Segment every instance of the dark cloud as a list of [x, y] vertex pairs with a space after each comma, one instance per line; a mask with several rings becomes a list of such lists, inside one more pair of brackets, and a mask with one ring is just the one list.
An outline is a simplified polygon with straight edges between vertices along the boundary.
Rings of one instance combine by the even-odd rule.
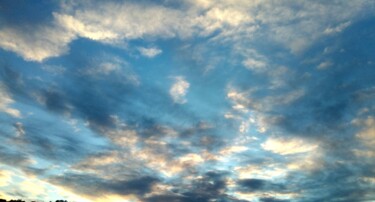
[[288, 202], [291, 200], [283, 200], [271, 197], [266, 197], [268, 198], [261, 198], [260, 201], [263, 202]]
[[20, 167], [28, 165], [31, 163], [30, 158], [28, 155], [22, 152], [16, 150], [16, 148], [9, 146], [2, 145], [1, 147], [0, 145], [0, 162], [16, 167]]
[[230, 201], [228, 197], [225, 193], [227, 190], [227, 185], [226, 181], [229, 173], [220, 171], [211, 171], [206, 173], [205, 173], [201, 179], [195, 180], [190, 185], [188, 190], [182, 189], [178, 191], [184, 196], [183, 202], [191, 202], [193, 201], [206, 202], [214, 200], [221, 201]]
[[285, 190], [285, 186], [281, 184], [271, 182], [271, 181], [260, 179], [242, 179], [237, 182], [239, 189], [240, 190], [244, 192], [248, 192], [267, 191], [274, 191], [278, 192], [283, 191]]
[[247, 180], [242, 180], [238, 183], [239, 185], [250, 189], [251, 190], [259, 190], [263, 189], [265, 185], [267, 182], [268, 181], [257, 179], [245, 179]]
[[65, 173], [64, 175], [51, 178], [50, 177], [50, 181], [55, 184], [61, 185], [67, 187], [71, 189], [74, 188], [74, 191], [81, 193], [88, 196], [101, 196], [109, 194], [118, 194], [122, 195], [135, 194], [141, 196], [149, 192], [150, 192], [152, 185], [160, 181], [158, 178], [150, 176], [142, 176], [127, 180], [115, 179], [108, 179], [102, 178], [98, 176], [87, 174], [83, 174]]
[[42, 96], [43, 96], [45, 100], [45, 104], [47, 108], [47, 109], [61, 113], [67, 112], [69, 110], [65, 96], [60, 93], [56, 91], [50, 90], [51, 91], [47, 91], [43, 92]]
[[[365, 176], [363, 174], [367, 172], [362, 169], [369, 169], [368, 165], [362, 167], [350, 165], [352, 161], [351, 160], [344, 162], [328, 162], [323, 169], [310, 173], [310, 175], [304, 176], [298, 173], [294, 173], [295, 176], [291, 176], [288, 181], [290, 189], [299, 190], [304, 190], [303, 193], [302, 201], [324, 201], [329, 200], [336, 201], [334, 200], [343, 201], [364, 201], [373, 199], [372, 191], [361, 178]], [[302, 180], [297, 178], [303, 176]], [[325, 193], [321, 191], [325, 189]]]
[[207, 202], [211, 201], [228, 202], [244, 202], [244, 201], [237, 199], [226, 194], [227, 188], [227, 180], [230, 173], [221, 171], [210, 171], [203, 174], [202, 178], [194, 180], [186, 186], [178, 186], [176, 181], [176, 186], [173, 191], [174, 193], [159, 195], [154, 195], [150, 197], [145, 198], [145, 201], [149, 202], [158, 201], [164, 201], [189, 202]]
[[[213, 200], [213, 198], [211, 198], [203, 196], [191, 194], [192, 195], [183, 195], [185, 196], [177, 195], [158, 195], [147, 198], [145, 201], [150, 202], [163, 202], [167, 201], [174, 202], [208, 202]], [[217, 196], [214, 200], [218, 202], [247, 202], [249, 201], [237, 199], [233, 197], [227, 196]]]
[[181, 202], [185, 199], [184, 198], [183, 196], [175, 195], [155, 195], [157, 196], [152, 196], [145, 199], [145, 201], [150, 202], [163, 202], [167, 201], [174, 202]]
[[12, 68], [12, 66], [10, 62], [4, 59], [0, 59], [0, 75], [1, 81], [11, 92], [12, 93], [16, 95], [25, 93], [25, 90], [23, 89], [22, 82], [21, 74]]

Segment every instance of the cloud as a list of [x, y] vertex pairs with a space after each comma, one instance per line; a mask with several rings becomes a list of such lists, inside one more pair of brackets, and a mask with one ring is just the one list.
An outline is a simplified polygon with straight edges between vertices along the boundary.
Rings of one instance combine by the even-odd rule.
[[43, 26], [41, 25], [29, 30], [28, 29], [4, 27], [5, 28], [0, 29], [0, 46], [6, 50], [12, 51], [22, 56], [25, 60], [41, 62], [47, 58], [51, 57], [60, 56], [68, 51], [68, 45], [75, 37], [75, 35], [69, 31], [56, 25], [47, 25]]
[[[219, 34], [212, 39], [216, 41], [239, 42], [245, 38], [249, 41], [256, 40], [257, 33], [263, 33], [266, 29], [269, 40], [283, 44], [295, 53], [301, 52], [326, 33], [339, 32], [349, 26], [348, 19], [353, 18], [371, 3], [366, 1], [352, 1], [348, 3], [334, 2], [336, 3], [306, 2], [287, 2], [282, 4], [276, 1], [264, 2], [257, 1], [252, 3], [241, 1], [234, 3], [224, 1], [214, 4], [197, 1], [187, 1], [182, 8], [174, 8], [160, 5], [125, 2], [104, 2], [86, 1], [82, 4], [62, 3], [60, 11], [52, 12], [50, 22], [39, 24], [31, 30], [25, 26], [14, 27], [6, 26], [0, 30], [0, 46], [6, 50], [12, 51], [20, 55], [25, 59], [40, 62], [50, 57], [56, 57], [67, 52], [69, 44], [75, 39], [81, 37], [108, 44], [118, 44], [125, 40], [131, 40], [145, 38], [167, 38], [178, 37], [182, 39], [193, 36], [207, 36], [219, 30]], [[148, 57], [157, 55], [158, 50], [149, 51], [142, 53]], [[300, 7], [299, 11], [292, 10], [296, 6]], [[333, 9], [337, 15], [330, 15]], [[325, 28], [329, 25], [334, 28]]]
[[371, 116], [368, 117], [363, 119], [355, 119], [353, 120], [353, 124], [360, 127], [361, 128], [359, 132], [355, 135], [356, 139], [360, 141], [363, 145], [363, 147], [353, 149], [353, 151], [357, 157], [362, 158], [366, 158], [370, 159], [375, 158], [375, 148], [374, 150], [375, 143], [375, 139], [374, 141], [375, 135], [375, 118]]
[[272, 137], [265, 140], [267, 141], [261, 144], [262, 148], [269, 151], [282, 155], [286, 155], [295, 154], [301, 153], [312, 152], [318, 148], [318, 145], [312, 143], [308, 141], [304, 141], [303, 139], [293, 138], [286, 139], [276, 138], [272, 138]]
[[162, 50], [157, 48], [145, 48], [142, 47], [138, 48], [139, 52], [144, 56], [150, 58], [152, 58], [162, 53]]
[[33, 163], [33, 159], [31, 159], [29, 155], [26, 154], [21, 151], [13, 151], [15, 150], [6, 146], [1, 146], [0, 149], [0, 155], [1, 153], [0, 159], [2, 163], [8, 165], [16, 167], [25, 167]]
[[[348, 3], [313, 1], [296, 2], [225, 0], [214, 1], [192, 0], [177, 3], [165, 0], [162, 4], [147, 1], [106, 2], [86, 1], [82, 3], [64, 2], [46, 19], [38, 24], [28, 37], [26, 24], [11, 26], [7, 23], [0, 32], [14, 34], [14, 38], [5, 39], [15, 46], [0, 44], [4, 49], [13, 51], [27, 60], [39, 61], [46, 64], [24, 61], [16, 57], [4, 57], [0, 62], [0, 75], [4, 88], [1, 87], [0, 110], [4, 112], [1, 121], [4, 126], [0, 128], [0, 161], [35, 178], [29, 178], [48, 192], [48, 187], [56, 187], [76, 193], [92, 201], [169, 201], [188, 202], [229, 201], [234, 202], [257, 201], [288, 201], [371, 200], [374, 181], [374, 104], [373, 55], [374, 45], [371, 41], [373, 29], [367, 22], [358, 23], [358, 15], [368, 4], [363, 1], [352, 1]], [[24, 189], [24, 193], [45, 198], [44, 193], [25, 188], [31, 184], [14, 181], [14, 185]], [[149, 60], [161, 54], [168, 54], [169, 61], [163, 57]], [[166, 75], [181, 75], [167, 78], [172, 82], [165, 83]], [[63, 56], [52, 60], [45, 59], [55, 56]], [[29, 53], [33, 45], [36, 53]], [[331, 50], [322, 54], [326, 46]], [[142, 68], [149, 65], [156, 68]]]
[[317, 69], [322, 70], [326, 69], [332, 66], [334, 64], [330, 61], [325, 61], [321, 63], [317, 66]]
[[285, 188], [284, 186], [280, 184], [276, 184], [266, 180], [260, 179], [242, 179], [237, 182], [237, 183], [240, 188], [243, 192], [248, 192], [267, 191], [277, 191], [279, 192], [284, 190]]
[[[10, 27], [3, 27], [0, 31], [0, 46], [6, 50], [15, 52], [27, 60], [36, 61], [41, 62], [47, 58], [59, 56], [67, 52], [69, 43], [78, 37], [87, 38], [105, 43], [116, 43], [123, 40], [130, 40], [149, 36], [172, 37], [176, 35], [178, 30], [183, 35], [187, 34], [179, 24], [178, 20], [182, 18], [182, 13], [165, 7], [156, 5], [146, 6], [130, 3], [119, 3], [109, 2], [101, 4], [98, 12], [96, 3], [91, 2], [76, 10], [71, 15], [69, 12], [72, 8], [67, 4], [63, 6], [62, 12], [54, 12], [51, 22], [39, 25], [30, 30], [26, 27], [21, 26], [16, 28]], [[147, 50], [147, 56], [154, 55], [159, 51], [155, 50]], [[145, 19], [154, 19], [152, 20], [143, 20]]]
[[324, 30], [324, 33], [327, 34], [333, 34], [342, 32], [342, 31], [351, 25], [351, 22], [349, 21], [347, 22], [345, 22], [340, 24], [335, 27], [330, 27]]
[[89, 76], [95, 79], [103, 79], [107, 77], [113, 76], [113, 77], [118, 79], [127, 84], [131, 84], [136, 86], [140, 84], [140, 81], [138, 77], [134, 72], [131, 67], [129, 63], [123, 59], [117, 56], [103, 54], [103, 55], [93, 59], [88, 59], [86, 67], [82, 68], [80, 72], [85, 76]]
[[250, 59], [246, 59], [243, 63], [243, 65], [247, 68], [251, 70], [255, 70], [253, 71], [258, 72], [264, 71], [265, 67], [266, 67], [266, 63], [262, 61], [257, 60], [249, 58]]
[[109, 196], [115, 194], [125, 196], [134, 194], [140, 197], [151, 191], [152, 186], [159, 181], [157, 178], [150, 176], [142, 176], [136, 177], [135, 175], [133, 179], [126, 179], [108, 180], [98, 177], [94, 175], [87, 174], [71, 173], [64, 173], [64, 174], [57, 176], [49, 178], [50, 183], [70, 189], [74, 188], [74, 192], [84, 195], [89, 198]]
[[176, 76], [178, 77], [174, 77], [174, 82], [169, 91], [169, 93], [175, 103], [182, 104], [186, 103], [187, 101], [185, 97], [187, 93], [190, 86], [190, 83], [186, 81], [184, 77], [180, 76]]
[[14, 125], [14, 126], [16, 130], [16, 135], [17, 137], [21, 137], [25, 135], [25, 131], [22, 123], [20, 122], [16, 122]]
[[[3, 186], [0, 185], [2, 188], [0, 192], [0, 198], [10, 200], [16, 198], [21, 198], [24, 200], [40, 200], [46, 198], [55, 198], [67, 200], [71, 201], [78, 200], [84, 202], [91, 202], [91, 201], [73, 193], [66, 190], [58, 186], [54, 186], [44, 179], [40, 179], [37, 177], [24, 172], [21, 170], [13, 168], [5, 167], [1, 165], [3, 170], [1, 173], [5, 175], [3, 176], [0, 175], [0, 182], [5, 179], [7, 184]], [[15, 184], [19, 185], [14, 190], [10, 185]]]
[[355, 123], [360, 124], [365, 126], [365, 128], [357, 134], [356, 133], [356, 137], [362, 141], [363, 141], [364, 144], [370, 147], [375, 146], [375, 139], [374, 141], [375, 135], [375, 118], [373, 117], [367, 117], [367, 119], [360, 121], [357, 120]]
[[69, 11], [56, 14], [56, 19], [61, 25], [83, 37], [101, 41], [114, 41], [122, 39], [135, 39], [148, 36], [169, 37], [175, 36], [177, 32], [183, 29], [177, 22], [183, 18], [182, 13], [177, 10], [159, 5], [153, 4], [145, 5], [126, 2], [119, 3], [113, 2], [100, 3], [101, 7], [101, 10], [96, 9], [98, 5], [94, 1], [77, 8], [71, 13]]
[[0, 111], [4, 112], [14, 117], [19, 118], [21, 117], [21, 113], [20, 111], [9, 106], [10, 105], [15, 101], [10, 97], [10, 96], [8, 92], [6, 90], [3, 84], [0, 83], [0, 94], [2, 95], [0, 99]]
[[11, 183], [10, 182], [10, 181], [12, 177], [12, 173], [8, 171], [2, 170], [0, 173], [0, 187], [3, 187]]

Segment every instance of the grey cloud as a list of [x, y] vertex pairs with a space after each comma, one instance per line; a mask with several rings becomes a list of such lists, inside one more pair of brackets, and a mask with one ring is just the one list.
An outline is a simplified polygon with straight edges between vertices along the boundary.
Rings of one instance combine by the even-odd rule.
[[268, 197], [266, 198], [261, 198], [260, 201], [263, 202], [288, 202], [291, 200], [285, 200], [279, 199], [272, 197]]
[[74, 188], [74, 191], [85, 195], [92, 196], [102, 196], [108, 194], [117, 194], [124, 195], [135, 194], [141, 196], [151, 191], [151, 186], [159, 181], [159, 179], [155, 177], [149, 176], [142, 176], [136, 177], [132, 179], [111, 179], [111, 180], [98, 177], [94, 175], [86, 174], [82, 174], [66, 173], [60, 176], [51, 177], [49, 180], [53, 183], [67, 187], [71, 189]]
[[276, 191], [278, 192], [283, 191], [285, 190], [285, 186], [281, 184], [271, 182], [267, 180], [259, 179], [242, 179], [238, 181], [237, 184], [239, 186], [239, 190], [243, 191], [244, 192], [248, 192], [267, 191]]
[[1, 146], [0, 149], [0, 162], [13, 166], [18, 167], [26, 166], [32, 163], [31, 162], [30, 156], [22, 152], [17, 151], [13, 151], [16, 149], [12, 147], [11, 148], [3, 146]]

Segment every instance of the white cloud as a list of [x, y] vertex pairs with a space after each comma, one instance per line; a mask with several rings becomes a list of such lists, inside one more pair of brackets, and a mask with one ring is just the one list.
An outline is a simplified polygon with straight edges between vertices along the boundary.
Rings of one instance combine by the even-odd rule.
[[68, 51], [68, 45], [76, 36], [70, 32], [60, 27], [52, 25], [53, 26], [44, 26], [36, 27], [31, 30], [20, 30], [12, 28], [6, 28], [0, 29], [0, 47], [6, 50], [12, 51], [20, 55], [26, 60], [32, 61], [36, 61], [40, 62], [47, 58], [61, 55]]
[[0, 102], [0, 112], [4, 112], [14, 117], [20, 118], [21, 117], [21, 113], [20, 111], [9, 106], [10, 105], [13, 103], [14, 103], [14, 101], [10, 96], [3, 85], [1, 83], [0, 86], [0, 95], [1, 93]]
[[189, 82], [187, 82], [182, 76], [178, 76], [174, 78], [175, 81], [171, 87], [169, 93], [175, 103], [182, 104], [186, 103], [187, 101], [185, 97], [190, 86]]
[[317, 67], [317, 69], [322, 70], [326, 69], [332, 66], [334, 64], [330, 61], [323, 61], [325, 62], [321, 62]]
[[[110, 43], [115, 44], [122, 40], [128, 40], [156, 36], [161, 38], [179, 36], [183, 37], [190, 34], [184, 29], [193, 27], [185, 23], [181, 24], [183, 13], [176, 10], [157, 5], [149, 6], [140, 5], [129, 3], [120, 4], [107, 2], [100, 5], [87, 1], [87, 4], [76, 10], [68, 4], [58, 13], [53, 13], [54, 20], [49, 24], [35, 27], [31, 30], [27, 30], [23, 28], [16, 29], [7, 27], [0, 29], [0, 47], [18, 54], [26, 60], [41, 62], [47, 58], [61, 55], [68, 51], [68, 44], [77, 37], [87, 38], [105, 43]], [[156, 54], [149, 51], [148, 55]]]
[[82, 37], [89, 38], [95, 40], [104, 40], [108, 41], [126, 39], [135, 39], [150, 36], [168, 37], [175, 36], [179, 27], [178, 20], [182, 18], [182, 13], [176, 10], [156, 5], [147, 5], [149, 6], [131, 3], [122, 3], [104, 2], [106, 3], [101, 3], [99, 9], [97, 3], [90, 3], [79, 9], [72, 12], [56, 14], [56, 19], [60, 24], [68, 29], [73, 31]]
[[316, 150], [318, 147], [318, 145], [314, 143], [310, 143], [305, 140], [298, 138], [281, 138], [269, 137], [265, 142], [261, 144], [262, 148], [268, 151], [282, 155], [286, 155], [304, 153]]
[[252, 70], [256, 72], [260, 72], [265, 70], [266, 66], [266, 63], [262, 61], [250, 58], [249, 58], [244, 61], [243, 60], [243, 65], [248, 69]]
[[150, 58], [152, 58], [162, 53], [162, 50], [157, 48], [145, 48], [142, 47], [138, 48], [139, 52], [144, 56]]
[[334, 34], [342, 32], [344, 30], [351, 25], [351, 22], [349, 21], [347, 22], [345, 22], [338, 25], [334, 27], [329, 27], [324, 30], [324, 33], [327, 34]]
[[[333, 2], [309, 1], [250, 1], [239, 0], [229, 1], [221, 0], [214, 3], [206, 0], [186, 0], [185, 6], [175, 8], [154, 4], [108, 2], [86, 1], [78, 6], [70, 3], [62, 3], [61, 7], [58, 12], [53, 13], [53, 21], [48, 24], [34, 27], [31, 31], [24, 28], [17, 29], [8, 27], [0, 28], [0, 46], [6, 50], [12, 51], [20, 55], [25, 59], [40, 62], [47, 58], [61, 55], [68, 51], [68, 44], [77, 37], [87, 38], [104, 43], [118, 44], [125, 40], [152, 38], [170, 38], [175, 37], [184, 38], [198, 36], [207, 36], [213, 32], [218, 31], [210, 42], [227, 43], [248, 47], [249, 42], [259, 39], [259, 35], [281, 44], [288, 48], [294, 53], [299, 53], [308, 47], [318, 39], [328, 34], [337, 33], [342, 31], [358, 18], [359, 14], [364, 13], [364, 9], [374, 3], [370, 1], [355, 0], [348, 2], [337, 1]], [[156, 51], [144, 54], [148, 56], [157, 56]], [[246, 63], [254, 63], [251, 60]]]

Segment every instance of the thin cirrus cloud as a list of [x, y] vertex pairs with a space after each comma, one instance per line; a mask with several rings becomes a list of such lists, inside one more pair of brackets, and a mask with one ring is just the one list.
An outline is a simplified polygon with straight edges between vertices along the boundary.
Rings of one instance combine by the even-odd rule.
[[0, 183], [0, 198], [45, 201], [60, 199], [72, 201], [130, 201], [149, 202], [166, 201], [189, 202], [227, 201], [234, 202], [257, 201], [372, 201], [375, 177], [374, 124], [375, 111], [374, 70], [374, 2], [358, 0], [348, 2], [336, 1], [225, 1], [185, 0], [180, 2], [146, 1], [123, 1], [43, 2], [37, 3], [4, 1], [0, 3], [0, 88]]

